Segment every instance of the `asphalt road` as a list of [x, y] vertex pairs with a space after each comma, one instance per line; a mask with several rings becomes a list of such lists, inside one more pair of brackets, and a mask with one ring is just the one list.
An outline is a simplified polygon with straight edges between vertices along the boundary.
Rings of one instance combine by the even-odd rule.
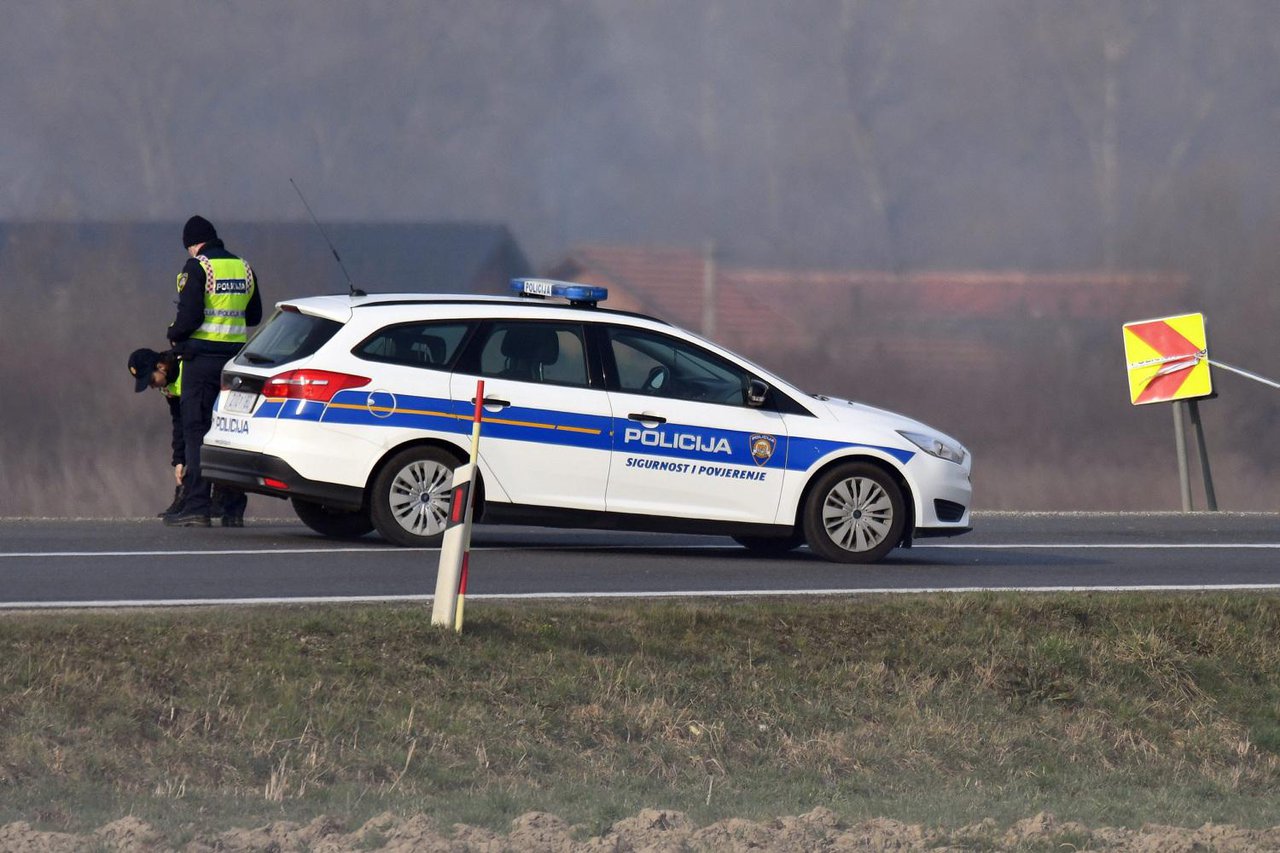
[[[787, 595], [989, 589], [1280, 589], [1280, 513], [1062, 513], [976, 513], [973, 533], [956, 539], [924, 540], [872, 567], [826, 564], [803, 549], [778, 560], [755, 557], [726, 538], [478, 526], [474, 531], [469, 598], [737, 595]], [[0, 609], [428, 599], [434, 591], [438, 551], [397, 549], [374, 536], [343, 542], [324, 539], [294, 521], [250, 519], [245, 529], [167, 529], [154, 519], [129, 521], [0, 520]]]

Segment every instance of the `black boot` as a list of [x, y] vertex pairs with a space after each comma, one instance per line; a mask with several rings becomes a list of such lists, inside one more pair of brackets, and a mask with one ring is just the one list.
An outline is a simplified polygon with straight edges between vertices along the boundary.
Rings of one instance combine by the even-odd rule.
[[164, 526], [175, 527], [210, 527], [211, 523], [210, 516], [205, 514], [183, 512], [164, 516], [163, 520]]
[[157, 514], [157, 518], [163, 518], [168, 515], [176, 513], [181, 506], [185, 496], [182, 485], [177, 485], [175, 489], [173, 502], [164, 510]]

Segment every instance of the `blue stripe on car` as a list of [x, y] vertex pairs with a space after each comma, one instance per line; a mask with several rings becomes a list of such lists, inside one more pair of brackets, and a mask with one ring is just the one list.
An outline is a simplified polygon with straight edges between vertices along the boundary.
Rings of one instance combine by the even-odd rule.
[[[828, 454], [850, 447], [863, 447], [882, 452], [905, 464], [915, 455], [914, 451], [876, 445], [774, 434], [777, 446], [767, 462], [758, 462], [751, 453], [752, 437], [758, 433], [670, 423], [647, 429], [634, 420], [533, 408], [509, 407], [497, 415], [485, 414], [483, 435], [490, 438], [623, 452], [639, 456], [666, 457], [772, 469], [807, 470]], [[470, 402], [397, 394], [392, 407], [389, 394], [377, 393], [371, 403], [368, 391], [349, 390], [339, 392], [327, 406], [311, 400], [264, 401], [254, 416], [349, 425], [395, 427], [465, 435], [470, 433], [472, 409]]]

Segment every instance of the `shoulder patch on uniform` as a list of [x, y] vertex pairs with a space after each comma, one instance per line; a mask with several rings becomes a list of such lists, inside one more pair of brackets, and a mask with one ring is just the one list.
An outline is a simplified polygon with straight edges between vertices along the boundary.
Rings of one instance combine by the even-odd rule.
[[177, 277], [177, 290], [180, 294], [186, 285], [188, 278], [188, 274], [185, 272], [181, 272]]

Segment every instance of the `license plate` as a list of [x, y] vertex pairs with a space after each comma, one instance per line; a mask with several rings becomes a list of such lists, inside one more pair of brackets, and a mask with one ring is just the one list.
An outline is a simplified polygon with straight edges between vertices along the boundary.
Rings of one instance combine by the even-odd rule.
[[252, 412], [257, 396], [256, 394], [242, 391], [228, 391], [224, 411], [235, 413], [247, 414]]

